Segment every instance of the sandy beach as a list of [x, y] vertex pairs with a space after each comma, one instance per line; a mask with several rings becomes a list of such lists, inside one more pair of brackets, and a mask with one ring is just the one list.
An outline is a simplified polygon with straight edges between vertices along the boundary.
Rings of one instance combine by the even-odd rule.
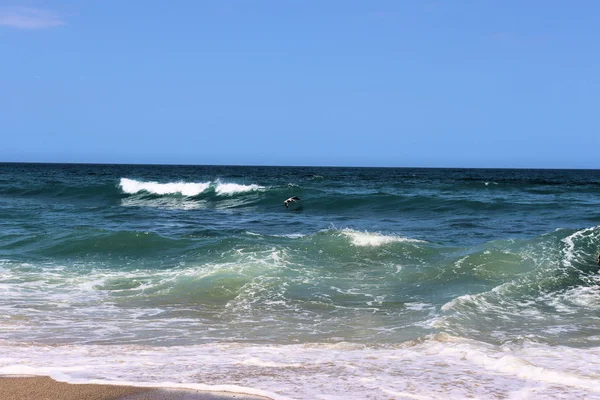
[[1, 376], [0, 381], [0, 398], [4, 400], [102, 400], [233, 400], [270, 400], [265, 397], [237, 393], [219, 392], [210, 392], [194, 390], [162, 388], [156, 388], [95, 384], [71, 384], [58, 382], [48, 377], [41, 377]]

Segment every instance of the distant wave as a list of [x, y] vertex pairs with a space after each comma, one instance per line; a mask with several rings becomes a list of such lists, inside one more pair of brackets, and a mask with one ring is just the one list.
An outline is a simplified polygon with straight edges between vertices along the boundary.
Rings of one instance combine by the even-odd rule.
[[158, 195], [178, 194], [189, 197], [199, 195], [202, 193], [212, 190], [218, 195], [230, 195], [247, 192], [264, 190], [265, 187], [255, 184], [246, 185], [234, 183], [225, 183], [218, 180], [211, 182], [176, 182], [162, 183], [151, 181], [138, 181], [133, 179], [121, 178], [119, 185], [123, 192], [129, 194], [135, 194], [141, 192], [145, 192]]
[[206, 190], [210, 187], [210, 182], [200, 183], [190, 183], [180, 182], [170, 183], [146, 182], [125, 178], [121, 178], [119, 185], [123, 191], [128, 194], [135, 194], [142, 191], [150, 193], [162, 195], [169, 194], [181, 194], [185, 196], [194, 196], [199, 194]]
[[228, 195], [253, 191], [260, 191], [265, 189], [265, 187], [255, 184], [246, 185], [233, 183], [221, 183], [218, 179], [215, 183], [215, 190], [217, 194], [222, 195]]

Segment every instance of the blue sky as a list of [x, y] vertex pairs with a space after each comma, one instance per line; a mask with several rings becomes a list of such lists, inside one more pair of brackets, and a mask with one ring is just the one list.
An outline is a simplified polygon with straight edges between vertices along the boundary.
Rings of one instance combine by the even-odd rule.
[[327, 165], [448, 167], [600, 168], [600, 23], [600, 1], [330, 1], [324, 0], [222, 1], [6, 1], [0, 0], [0, 161], [277, 165]]

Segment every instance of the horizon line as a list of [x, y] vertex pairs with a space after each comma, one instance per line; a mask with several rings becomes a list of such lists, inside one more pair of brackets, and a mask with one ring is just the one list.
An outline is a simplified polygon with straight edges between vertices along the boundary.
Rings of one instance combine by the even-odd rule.
[[153, 163], [134, 163], [122, 162], [118, 163], [104, 162], [62, 162], [30, 161], [0, 161], [0, 164], [28, 164], [51, 165], [80, 165], [111, 166], [162, 166], [185, 167], [243, 167], [284, 168], [344, 168], [367, 169], [445, 169], [478, 170], [574, 170], [600, 171], [600, 168], [565, 168], [543, 167], [464, 167], [442, 166], [434, 167], [412, 166], [370, 166], [330, 165], [283, 165], [249, 164], [189, 164]]

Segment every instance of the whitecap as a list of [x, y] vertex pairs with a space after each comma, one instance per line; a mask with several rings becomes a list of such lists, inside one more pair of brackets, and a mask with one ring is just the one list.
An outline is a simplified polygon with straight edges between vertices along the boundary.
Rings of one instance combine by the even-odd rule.
[[121, 178], [119, 185], [123, 191], [128, 194], [134, 194], [143, 191], [154, 194], [162, 195], [169, 194], [180, 194], [184, 196], [195, 196], [207, 190], [210, 186], [210, 182], [198, 183], [175, 182], [167, 183], [160, 183], [152, 181], [138, 181], [133, 179]]
[[359, 231], [347, 228], [340, 231], [344, 236], [348, 237], [353, 245], [361, 247], [374, 247], [392, 243], [427, 243], [421, 240], [394, 235], [385, 235], [375, 232]]
[[216, 184], [216, 188], [215, 190], [218, 195], [232, 195], [237, 193], [241, 193], [253, 191], [260, 191], [265, 189], [266, 187], [255, 184], [246, 185], [234, 183], [223, 183], [217, 180]]

